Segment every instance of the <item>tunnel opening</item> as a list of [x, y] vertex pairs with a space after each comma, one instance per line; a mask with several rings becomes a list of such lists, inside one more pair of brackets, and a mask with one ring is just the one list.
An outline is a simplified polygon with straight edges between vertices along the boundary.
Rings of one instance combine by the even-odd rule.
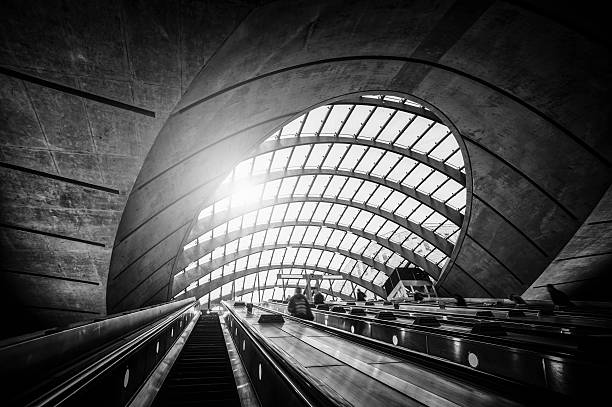
[[224, 299], [257, 302], [270, 299], [285, 299], [293, 287], [305, 287], [313, 275], [326, 300], [353, 300], [357, 289], [364, 290], [370, 299], [387, 299], [384, 284], [394, 269], [408, 267], [424, 270], [433, 287], [452, 261], [469, 217], [470, 182], [469, 165], [454, 126], [434, 107], [413, 97], [393, 92], [366, 92], [347, 95], [320, 103], [296, 115], [270, 134], [226, 175], [209, 203], [201, 208], [187, 238], [173, 276], [172, 298], [194, 296], [211, 308]]

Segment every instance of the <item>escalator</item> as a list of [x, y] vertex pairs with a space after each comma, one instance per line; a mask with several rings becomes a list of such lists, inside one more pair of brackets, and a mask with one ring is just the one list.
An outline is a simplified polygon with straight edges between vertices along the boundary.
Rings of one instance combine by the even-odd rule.
[[154, 401], [154, 407], [169, 406], [192, 406], [205, 404], [210, 405], [241, 406], [218, 314], [212, 313], [201, 315]]

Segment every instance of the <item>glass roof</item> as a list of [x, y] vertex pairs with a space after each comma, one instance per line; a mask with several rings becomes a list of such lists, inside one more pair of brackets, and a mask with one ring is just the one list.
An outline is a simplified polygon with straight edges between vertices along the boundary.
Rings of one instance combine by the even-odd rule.
[[[358, 284], [373, 298], [382, 295], [381, 286], [395, 267], [410, 266], [423, 268], [434, 282], [448, 262], [462, 225], [466, 206], [465, 169], [461, 151], [451, 131], [429, 110], [418, 104], [396, 96], [363, 96], [314, 108], [288, 123], [265, 140], [251, 155], [235, 166], [216, 191], [214, 202], [201, 211], [191, 233], [192, 239], [184, 248], [180, 270], [185, 286], [177, 288], [176, 297], [188, 293], [215, 301], [228, 295], [284, 299], [281, 281], [275, 278], [280, 272], [312, 273], [313, 269], [325, 274], [343, 275], [343, 280], [323, 280], [329, 297], [354, 297], [354, 290]], [[304, 286], [304, 280], [291, 280], [289, 284]]]

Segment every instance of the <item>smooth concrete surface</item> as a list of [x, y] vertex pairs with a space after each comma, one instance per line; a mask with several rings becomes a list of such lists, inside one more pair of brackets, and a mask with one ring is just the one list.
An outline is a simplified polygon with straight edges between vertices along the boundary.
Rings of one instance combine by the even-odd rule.
[[[7, 0], [0, 5], [0, 208], [0, 251], [3, 263], [0, 279], [5, 294], [0, 302], [1, 315], [5, 324], [0, 332], [3, 337], [105, 315], [108, 271], [116, 233], [123, 209], [140, 168], [162, 125], [192, 80], [234, 28], [257, 2], [190, 1], [131, 1], [115, 0], [99, 2], [24, 0]], [[34, 76], [43, 80], [151, 111], [155, 118], [21, 79], [6, 73], [5, 69]], [[123, 310], [140, 305], [142, 301], [124, 302]]]
[[541, 300], [549, 300], [550, 297], [546, 289], [546, 284], [554, 284], [556, 288], [564, 292], [574, 300], [581, 301], [609, 301], [612, 276], [612, 186], [606, 192], [598, 204], [576, 233], [539, 277], [522, 296], [526, 299]]

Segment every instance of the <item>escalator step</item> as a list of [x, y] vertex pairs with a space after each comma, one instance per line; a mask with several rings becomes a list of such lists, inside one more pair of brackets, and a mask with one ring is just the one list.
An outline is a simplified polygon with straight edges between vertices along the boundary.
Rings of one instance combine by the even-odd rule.
[[240, 404], [232, 369], [218, 315], [214, 313], [200, 316], [181, 352], [153, 403], [154, 407], [165, 406], [199, 406], [205, 403], [209, 405], [240, 406]]

